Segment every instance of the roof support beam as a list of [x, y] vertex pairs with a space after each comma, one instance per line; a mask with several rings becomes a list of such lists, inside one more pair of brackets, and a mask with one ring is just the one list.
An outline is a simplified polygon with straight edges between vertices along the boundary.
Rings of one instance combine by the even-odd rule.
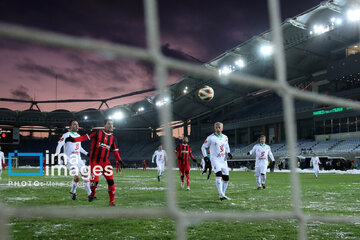
[[287, 18], [287, 22], [296, 27], [301, 29], [305, 30], [307, 29], [307, 25], [301, 22], [296, 19], [289, 18], [288, 20]]

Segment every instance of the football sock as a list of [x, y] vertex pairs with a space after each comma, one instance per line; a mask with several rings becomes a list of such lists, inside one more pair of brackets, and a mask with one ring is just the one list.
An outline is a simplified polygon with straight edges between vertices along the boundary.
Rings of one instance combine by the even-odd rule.
[[90, 185], [90, 181], [86, 179], [83, 180], [84, 182], [85, 189], [88, 195], [88, 197], [91, 193]]
[[78, 183], [74, 181], [74, 178], [72, 181], [72, 185], [70, 193], [71, 192], [72, 193], [76, 193], [77, 184]]
[[261, 186], [260, 176], [256, 176], [256, 180], [258, 187], [262, 187]]
[[90, 196], [93, 197], [94, 197], [96, 193], [97, 183], [98, 182], [93, 182], [90, 184], [91, 192]]
[[228, 181], [223, 181], [223, 189], [222, 187], [223, 191], [222, 189], [224, 196], [228, 185]]
[[115, 184], [114, 184], [110, 186], [108, 184], [109, 203], [114, 203], [115, 197]]
[[181, 182], [184, 182], [184, 175], [181, 175]]
[[263, 184], [265, 184], [266, 179], [266, 175], [261, 175], [262, 183]]
[[190, 184], [190, 178], [189, 174], [186, 174], [186, 178], [187, 186], [191, 185]]
[[223, 186], [223, 182], [221, 177], [216, 177], [216, 185], [220, 196], [223, 195], [223, 190], [222, 192]]

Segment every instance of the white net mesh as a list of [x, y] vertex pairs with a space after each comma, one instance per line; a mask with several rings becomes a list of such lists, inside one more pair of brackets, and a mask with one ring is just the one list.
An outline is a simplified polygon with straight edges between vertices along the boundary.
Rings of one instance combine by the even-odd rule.
[[[276, 81], [242, 74], [235, 74], [227, 76], [229, 81], [249, 86], [270, 89], [277, 92], [283, 99], [284, 118], [287, 144], [291, 159], [290, 161], [292, 192], [292, 202], [293, 210], [284, 212], [264, 213], [259, 212], [255, 214], [220, 212], [209, 214], [198, 212], [184, 213], [177, 205], [176, 191], [173, 171], [168, 171], [167, 178], [167, 209], [110, 209], [94, 208], [91, 212], [86, 209], [65, 209], [53, 208], [49, 209], [37, 208], [5, 208], [0, 205], [0, 239], [9, 239], [7, 225], [9, 217], [55, 217], [60, 218], [83, 217], [95, 217], [100, 215], [106, 218], [125, 217], [137, 217], [141, 218], [154, 217], [171, 217], [175, 222], [177, 239], [186, 239], [186, 223], [192, 221], [215, 220], [235, 220], [242, 221], [295, 219], [299, 222], [298, 239], [307, 239], [306, 224], [310, 221], [319, 221], [333, 223], [353, 223], [360, 222], [360, 217], [322, 217], [305, 215], [301, 208], [301, 195], [298, 175], [295, 170], [297, 165], [296, 154], [296, 129], [294, 107], [294, 98], [321, 103], [344, 107], [351, 107], [355, 110], [360, 110], [360, 104], [342, 99], [298, 90], [288, 85], [286, 78], [286, 70], [281, 27], [279, 0], [268, 0], [271, 26], [273, 33], [273, 38], [275, 58]], [[158, 94], [163, 97], [168, 95], [166, 81], [169, 70], [177, 70], [191, 74], [195, 74], [220, 80], [217, 72], [202, 67], [168, 58], [161, 54], [159, 36], [159, 26], [156, 0], [144, 0], [145, 12], [145, 21], [147, 32], [147, 49], [142, 49], [116, 44], [106, 43], [84, 38], [75, 37], [0, 23], [0, 35], [19, 40], [25, 40], [48, 45], [78, 49], [103, 53], [110, 53], [115, 56], [131, 58], [152, 62], [155, 67], [155, 76]], [[173, 152], [174, 148], [169, 125], [171, 121], [171, 105], [165, 105], [159, 112], [159, 118], [164, 129], [164, 136], [162, 144], [167, 152]], [[174, 163], [173, 155], [169, 153], [169, 169], [173, 169]]]

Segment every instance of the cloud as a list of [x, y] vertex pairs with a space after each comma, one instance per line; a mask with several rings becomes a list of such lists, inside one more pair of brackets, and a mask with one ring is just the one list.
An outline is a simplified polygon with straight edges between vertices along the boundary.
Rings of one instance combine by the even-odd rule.
[[19, 86], [15, 89], [11, 89], [10, 93], [11, 93], [13, 97], [18, 99], [25, 100], [31, 100], [31, 98], [29, 94], [28, 93], [29, 89], [22, 85]]
[[165, 43], [167, 44], [162, 45], [161, 49], [162, 49], [163, 54], [169, 57], [190, 62], [200, 63], [204, 63], [204, 61], [198, 59], [182, 51], [177, 49], [171, 48], [169, 43]]
[[118, 93], [123, 93], [125, 89], [124, 87], [109, 87], [102, 89], [107, 92]]
[[81, 81], [75, 78], [67, 76], [67, 75], [60, 73], [63, 70], [58, 70], [58, 71], [52, 66], [46, 67], [48, 66], [42, 66], [37, 64], [30, 60], [28, 60], [24, 63], [20, 63], [16, 65], [17, 69], [24, 72], [30, 73], [37, 74], [37, 73], [51, 78], [51, 79], [55, 79], [57, 77], [58, 79], [63, 81], [67, 83], [80, 83]]

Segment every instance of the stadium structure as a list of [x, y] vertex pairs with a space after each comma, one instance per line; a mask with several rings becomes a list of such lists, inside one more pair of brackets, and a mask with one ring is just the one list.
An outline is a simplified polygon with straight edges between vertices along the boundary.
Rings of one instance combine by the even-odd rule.
[[[159, 134], [162, 128], [158, 119], [158, 109], [167, 104], [172, 104], [173, 128], [183, 128], [184, 134], [190, 136], [195, 156], [200, 157], [200, 147], [207, 135], [213, 131], [213, 123], [219, 121], [224, 122], [224, 133], [228, 135], [234, 159], [248, 161], [246, 154], [257, 141], [258, 135], [265, 134], [278, 162], [287, 157], [288, 153], [285, 135], [281, 97], [275, 92], [265, 89], [259, 89], [229, 82], [226, 77], [234, 71], [275, 80], [274, 58], [272, 56], [272, 31], [268, 30], [229, 50], [202, 66], [217, 72], [222, 78], [221, 82], [214, 79], [191, 75], [185, 75], [176, 83], [169, 87], [169, 96], [164, 98], [154, 95], [133, 103], [109, 108], [107, 103], [115, 99], [156, 90], [151, 89], [106, 99], [94, 99], [46, 101], [26, 101], [2, 98], [1, 101], [14, 101], [29, 104], [29, 109], [24, 111], [15, 111], [8, 109], [0, 109], [0, 123], [2, 127], [1, 144], [5, 152], [17, 149], [22, 152], [32, 151], [41, 152], [46, 149], [55, 151], [57, 141], [71, 119], [77, 119], [84, 132], [102, 125], [105, 118], [111, 117], [115, 119], [115, 131], [120, 147], [120, 154], [128, 166], [140, 166], [140, 162], [145, 159], [149, 160], [160, 141]], [[305, 12], [284, 21], [281, 26], [284, 37], [284, 46], [286, 61], [287, 80], [289, 84], [305, 91], [317, 92], [356, 101], [360, 98], [360, 72], [359, 11], [351, 8], [348, 1], [342, 0], [325, 1]], [[349, 108], [344, 108], [296, 100], [295, 107], [298, 141], [297, 145], [299, 158], [306, 168], [311, 152], [316, 152], [328, 164], [328, 168], [336, 168], [343, 169], [358, 166], [358, 155], [360, 158], [360, 113]], [[41, 111], [41, 104], [60, 102], [79, 102], [99, 101], [99, 108], [73, 112], [66, 110], [58, 110], [50, 112]], [[202, 85], [210, 85], [215, 91], [215, 98], [209, 102], [201, 101], [196, 94]], [[44, 139], [37, 139], [31, 136], [34, 132], [47, 132], [49, 137]], [[23, 132], [31, 135], [21, 136]]]

